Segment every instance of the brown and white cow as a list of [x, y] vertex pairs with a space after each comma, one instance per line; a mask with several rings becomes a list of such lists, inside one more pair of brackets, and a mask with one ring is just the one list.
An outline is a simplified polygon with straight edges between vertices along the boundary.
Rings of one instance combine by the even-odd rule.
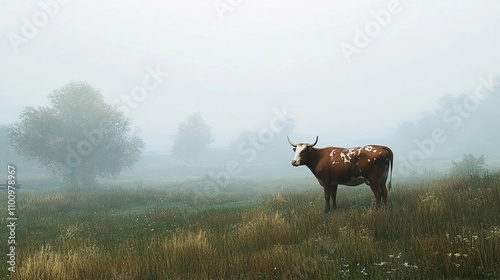
[[[391, 181], [393, 162], [393, 152], [388, 147], [375, 145], [368, 145], [360, 147], [350, 148], [331, 147], [319, 148], [314, 148], [318, 141], [318, 136], [313, 144], [305, 143], [293, 144], [287, 136], [289, 142], [294, 148], [295, 155], [291, 165], [295, 166], [306, 165], [312, 172], [324, 189], [325, 204], [325, 212], [330, 212], [330, 196], [333, 201], [332, 209], [336, 209], [336, 197], [338, 185], [356, 186], [364, 183], [370, 186], [376, 198], [376, 207], [379, 208], [381, 200], [386, 204], [387, 200], [387, 189], [386, 184], [389, 178], [388, 187], [390, 191], [391, 187]], [[388, 175], [390, 170], [391, 176]]]

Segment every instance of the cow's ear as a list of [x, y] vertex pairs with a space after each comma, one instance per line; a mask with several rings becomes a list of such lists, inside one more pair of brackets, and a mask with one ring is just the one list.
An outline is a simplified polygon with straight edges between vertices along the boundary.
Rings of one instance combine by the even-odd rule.
[[293, 147], [293, 151], [295, 152], [296, 151], [296, 147]]
[[307, 150], [307, 152], [310, 152], [312, 149], [312, 147], [309, 147]]

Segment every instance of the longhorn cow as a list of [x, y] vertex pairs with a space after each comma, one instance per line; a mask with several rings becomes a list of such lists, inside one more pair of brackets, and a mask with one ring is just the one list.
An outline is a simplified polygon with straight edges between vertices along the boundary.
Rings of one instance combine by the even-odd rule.
[[[348, 148], [334, 147], [314, 148], [318, 141], [318, 136], [313, 144], [303, 143], [293, 144], [287, 136], [289, 144], [293, 146], [295, 155], [291, 163], [294, 166], [306, 165], [312, 172], [324, 189], [325, 207], [325, 213], [330, 212], [330, 196], [333, 202], [332, 208], [336, 210], [336, 198], [338, 185], [356, 186], [364, 183], [370, 186], [376, 198], [376, 207], [380, 209], [380, 202], [387, 203], [387, 193], [391, 188], [391, 182], [393, 162], [393, 152], [388, 147], [376, 145], [368, 145], [360, 147]], [[387, 181], [389, 181], [387, 188], [386, 185]]]

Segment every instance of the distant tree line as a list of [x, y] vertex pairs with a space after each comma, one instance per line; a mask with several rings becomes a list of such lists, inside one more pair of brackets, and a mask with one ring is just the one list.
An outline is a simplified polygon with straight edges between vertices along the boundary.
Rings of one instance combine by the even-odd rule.
[[419, 148], [428, 157], [446, 157], [452, 155], [473, 153], [474, 154], [483, 154], [496, 151], [497, 142], [491, 139], [500, 139], [500, 99], [500, 87], [494, 87], [485, 99], [480, 100], [469, 94], [447, 95], [440, 99], [435, 109], [424, 112], [418, 120], [405, 122], [398, 127], [394, 144], [400, 152], [407, 153]]
[[286, 136], [294, 129], [295, 125], [294, 121], [288, 118], [272, 120], [275, 116], [271, 118], [270, 124], [258, 130], [243, 130], [236, 139], [231, 142], [226, 152], [215, 152], [210, 149], [209, 145], [214, 142], [212, 133], [209, 124], [205, 121], [200, 112], [196, 112], [188, 116], [185, 121], [181, 122], [178, 127], [177, 132], [173, 137], [172, 155], [176, 158], [189, 163], [203, 163], [207, 165], [234, 160], [241, 164], [259, 164], [283, 162], [283, 159], [290, 156], [290, 148], [286, 143]]

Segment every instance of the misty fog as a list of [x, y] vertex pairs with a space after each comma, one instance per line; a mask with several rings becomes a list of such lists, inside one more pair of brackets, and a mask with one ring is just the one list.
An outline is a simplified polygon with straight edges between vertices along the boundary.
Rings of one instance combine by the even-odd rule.
[[[313, 177], [305, 167], [292, 168], [293, 150], [286, 140], [287, 135], [295, 142], [311, 142], [318, 136], [318, 147], [332, 146], [351, 147], [373, 144], [388, 145], [395, 153], [394, 178], [437, 176], [448, 173], [451, 161], [459, 161], [464, 154], [484, 155], [488, 170], [498, 170], [500, 166], [498, 143], [500, 136], [500, 39], [500, 5], [495, 1], [470, 2], [442, 1], [320, 1], [309, 3], [298, 1], [170, 1], [84, 2], [51, 0], [25, 3], [2, 1], [0, 32], [4, 38], [0, 44], [0, 94], [0, 164], [12, 163], [18, 166], [20, 177], [39, 179], [52, 178], [52, 174], [35, 161], [28, 161], [15, 153], [7, 139], [7, 127], [18, 122], [25, 108], [51, 107], [48, 95], [72, 81], [85, 81], [99, 91], [107, 104], [113, 105], [131, 121], [131, 134], [142, 139], [144, 148], [137, 163], [117, 176], [100, 181], [102, 185], [111, 184], [129, 186], [211, 179], [216, 185], [235, 179], [258, 179], [287, 180]], [[198, 113], [209, 128], [211, 138], [206, 150], [188, 158], [173, 156], [174, 140], [181, 124], [193, 113]]]

